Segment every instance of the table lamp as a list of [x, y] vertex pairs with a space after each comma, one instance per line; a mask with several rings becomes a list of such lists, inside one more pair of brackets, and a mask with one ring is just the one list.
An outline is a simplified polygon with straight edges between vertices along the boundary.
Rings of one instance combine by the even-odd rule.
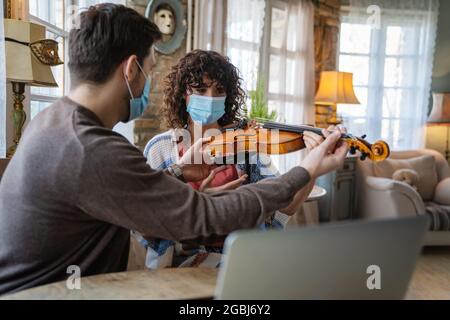
[[337, 104], [341, 103], [344, 104], [360, 104], [354, 92], [353, 85], [353, 74], [351, 73], [335, 71], [325, 71], [321, 73], [319, 88], [315, 97], [315, 101], [317, 105], [328, 106], [328, 114], [332, 114], [326, 121], [328, 125], [332, 124], [335, 125], [343, 122], [336, 117], [337, 110]]
[[450, 156], [449, 144], [450, 122], [450, 93], [433, 93], [433, 106], [427, 122], [428, 124], [433, 125], [446, 126], [447, 132], [446, 139], [446, 143], [445, 156], [447, 161], [449, 160]]
[[23, 109], [23, 105], [25, 85], [53, 87], [58, 87], [50, 67], [64, 63], [59, 59], [58, 52], [58, 44], [55, 40], [45, 39], [46, 30], [44, 26], [26, 21], [11, 19], [4, 19], [5, 46], [6, 66], [6, 75], [7, 81], [11, 82], [14, 95], [14, 108], [13, 115], [14, 137], [14, 144], [7, 150], [7, 157], [11, 158], [15, 152], [22, 134], [22, 129], [26, 119], [26, 114]]

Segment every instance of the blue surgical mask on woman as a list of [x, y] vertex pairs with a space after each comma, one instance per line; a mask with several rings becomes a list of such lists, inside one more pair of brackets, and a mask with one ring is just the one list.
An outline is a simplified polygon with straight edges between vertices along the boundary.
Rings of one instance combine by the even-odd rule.
[[150, 78], [146, 74], [141, 66], [137, 60], [136, 63], [146, 78], [146, 82], [143, 91], [142, 95], [139, 97], [134, 97], [129, 83], [127, 78], [125, 76], [125, 80], [131, 97], [129, 104], [129, 115], [128, 122], [129, 122], [141, 116], [148, 107], [149, 105], [149, 96], [151, 85]]
[[220, 119], [225, 113], [225, 103], [226, 97], [214, 97], [202, 96], [194, 94], [190, 96], [189, 102], [187, 108], [187, 112], [190, 114], [191, 118], [194, 122], [198, 122], [204, 125], [213, 123]]

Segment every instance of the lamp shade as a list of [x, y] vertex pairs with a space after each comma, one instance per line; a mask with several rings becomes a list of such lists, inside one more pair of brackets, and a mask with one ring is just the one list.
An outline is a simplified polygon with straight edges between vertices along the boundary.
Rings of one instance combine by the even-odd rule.
[[344, 104], [360, 104], [354, 92], [353, 87], [353, 74], [344, 72], [332, 71], [326, 71], [321, 73], [319, 88], [316, 95], [315, 99], [316, 103], [324, 105], [332, 105], [341, 103]]
[[428, 123], [433, 124], [450, 125], [450, 93], [433, 93], [433, 106], [430, 114], [428, 119]]
[[38, 24], [20, 20], [10, 19], [4, 19], [5, 44], [6, 66], [6, 79], [12, 82], [18, 82], [36, 86], [44, 86], [57, 87], [57, 84], [52, 73], [50, 66], [42, 63], [33, 53], [29, 44], [46, 38], [45, 27]]

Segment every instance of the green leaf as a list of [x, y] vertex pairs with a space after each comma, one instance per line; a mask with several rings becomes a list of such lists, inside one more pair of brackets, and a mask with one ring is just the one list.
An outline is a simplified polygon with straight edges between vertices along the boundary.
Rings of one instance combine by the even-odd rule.
[[265, 94], [266, 90], [266, 86], [265, 81], [262, 76], [260, 76], [256, 86], [256, 90], [249, 91], [250, 103], [250, 113], [248, 116], [249, 119], [259, 121], [275, 120], [277, 117], [276, 111], [269, 112], [267, 101]]

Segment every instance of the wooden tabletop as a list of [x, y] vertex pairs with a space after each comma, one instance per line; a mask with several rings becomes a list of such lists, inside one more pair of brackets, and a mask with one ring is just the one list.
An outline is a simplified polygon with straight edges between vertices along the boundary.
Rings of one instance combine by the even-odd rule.
[[[163, 269], [155, 271], [136, 271], [102, 275], [82, 278], [81, 285], [81, 290], [68, 290], [65, 281], [23, 291], [12, 295], [1, 297], [5, 299], [114, 299], [194, 299], [213, 298], [218, 270], [202, 268], [180, 268], [178, 269]], [[450, 299], [450, 247], [435, 247], [433, 248], [426, 248], [420, 257], [407, 294], [405, 299]]]
[[67, 289], [66, 282], [60, 282], [30, 289], [8, 296], [2, 297], [3, 299], [22, 300], [53, 299], [72, 300], [84, 299], [91, 300], [130, 300], [153, 299], [197, 299], [212, 298], [214, 292], [218, 269], [196, 268], [179, 268], [177, 269], [162, 269], [154, 271], [137, 271], [106, 274], [81, 278], [81, 290], [71, 290]]

